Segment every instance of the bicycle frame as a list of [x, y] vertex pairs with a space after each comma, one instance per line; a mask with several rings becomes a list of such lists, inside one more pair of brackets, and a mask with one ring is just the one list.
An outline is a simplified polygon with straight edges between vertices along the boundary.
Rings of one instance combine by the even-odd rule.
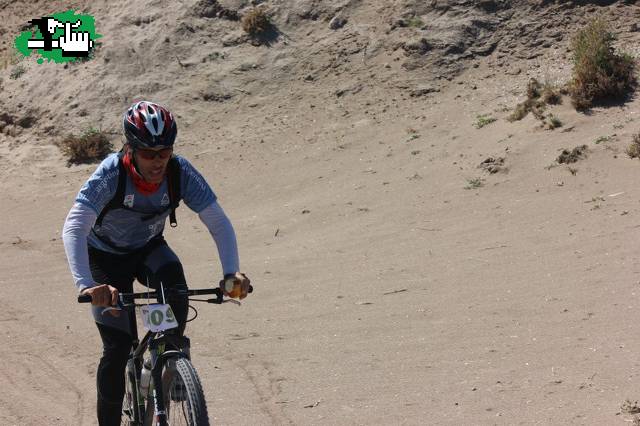
[[[172, 297], [178, 296], [187, 297], [189, 301], [197, 301], [218, 304], [233, 300], [223, 298], [223, 291], [219, 288], [190, 290], [186, 289], [166, 289], [162, 292], [123, 293], [119, 294], [118, 307], [129, 312], [129, 324], [132, 335], [132, 347], [125, 372], [129, 380], [133, 382], [134, 391], [131, 395], [133, 413], [129, 413], [130, 420], [137, 425], [146, 425], [167, 426], [167, 416], [162, 376], [164, 367], [170, 359], [189, 358], [182, 350], [190, 347], [190, 342], [188, 338], [174, 333], [173, 329], [162, 332], [148, 331], [140, 342], [138, 334], [135, 308], [145, 304], [136, 304], [135, 299], [156, 299], [163, 302]], [[152, 396], [147, 395], [147, 405], [140, 391], [140, 380], [143, 362], [143, 355], [148, 349], [150, 353], [152, 365], [149, 389], [153, 389]], [[88, 295], [78, 295], [78, 303], [90, 303], [92, 298]], [[213, 299], [191, 299], [190, 296], [215, 295]], [[149, 411], [151, 400], [153, 404], [153, 412]], [[253, 292], [253, 287], [249, 285], [249, 292]], [[165, 350], [168, 346], [176, 349]]]
[[[130, 357], [134, 371], [132, 372], [136, 379], [135, 383], [137, 391], [132, 396], [132, 403], [136, 410], [133, 421], [142, 424], [151, 424], [150, 420], [155, 417], [155, 425], [162, 426], [166, 425], [167, 420], [162, 376], [163, 370], [169, 359], [182, 358], [188, 358], [182, 350], [189, 347], [189, 338], [182, 336], [148, 331], [139, 345], [135, 340]], [[145, 405], [139, 386], [139, 378], [144, 354], [148, 349], [150, 353], [152, 366], [151, 373], [151, 380], [146, 401], [152, 401], [153, 412], [148, 411], [151, 405]], [[168, 344], [179, 350], [165, 350]]]
[[[167, 421], [164, 397], [164, 390], [162, 386], [162, 373], [168, 359], [179, 357], [188, 357], [181, 350], [189, 347], [190, 343], [188, 338], [179, 335], [148, 331], [140, 342], [138, 338], [135, 308], [135, 304], [123, 305], [129, 313], [130, 329], [132, 333], [133, 343], [128, 364], [127, 373], [133, 376], [135, 390], [132, 394], [133, 420], [135, 424], [151, 424], [150, 420], [155, 417], [155, 425], [165, 426]], [[148, 392], [153, 391], [151, 395], [147, 394], [147, 400], [153, 400], [153, 413], [149, 412], [140, 391], [140, 377], [144, 354], [148, 349], [151, 355], [151, 381]], [[164, 351], [168, 344], [179, 350]]]
[[[150, 425], [153, 420], [155, 426], [167, 426], [167, 417], [162, 379], [163, 370], [169, 359], [188, 357], [182, 350], [190, 347], [190, 342], [188, 338], [177, 334], [173, 334], [173, 329], [166, 332], [156, 332], [148, 331], [140, 342], [138, 338], [138, 334], [135, 307], [144, 305], [136, 305], [134, 300], [140, 298], [160, 298], [158, 294], [154, 293], [135, 293], [128, 295], [123, 295], [123, 299], [132, 298], [131, 303], [121, 302], [121, 307], [129, 312], [129, 324], [133, 339], [133, 344], [128, 365], [134, 369], [135, 385], [136, 392], [132, 395], [132, 404], [135, 408], [133, 421], [138, 424]], [[147, 401], [152, 401], [153, 412], [149, 412], [149, 403], [146, 407], [140, 391], [140, 376], [143, 357], [148, 348], [151, 355], [151, 380], [148, 392], [153, 391], [151, 395], [147, 394]], [[168, 297], [175, 294], [187, 296], [202, 294], [216, 294], [217, 298], [205, 300], [210, 303], [223, 303], [221, 289], [205, 289], [203, 290], [165, 290]], [[168, 346], [177, 348], [172, 350], [164, 350]]]

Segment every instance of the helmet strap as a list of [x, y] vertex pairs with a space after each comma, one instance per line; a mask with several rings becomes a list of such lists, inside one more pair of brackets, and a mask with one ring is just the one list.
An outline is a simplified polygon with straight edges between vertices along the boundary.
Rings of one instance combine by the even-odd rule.
[[138, 167], [137, 164], [136, 158], [134, 154], [135, 154], [136, 150], [134, 147], [130, 146], [129, 147], [127, 154], [128, 155], [130, 155], [131, 161], [132, 164], [136, 172], [141, 176], [142, 176]]

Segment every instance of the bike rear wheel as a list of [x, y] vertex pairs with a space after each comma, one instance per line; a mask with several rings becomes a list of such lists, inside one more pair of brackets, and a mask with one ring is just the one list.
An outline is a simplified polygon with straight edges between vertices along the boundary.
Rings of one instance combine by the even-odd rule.
[[168, 359], [163, 374], [163, 389], [165, 397], [168, 422], [169, 426], [209, 426], [209, 422], [205, 398], [201, 383], [196, 371], [189, 359], [185, 358]]

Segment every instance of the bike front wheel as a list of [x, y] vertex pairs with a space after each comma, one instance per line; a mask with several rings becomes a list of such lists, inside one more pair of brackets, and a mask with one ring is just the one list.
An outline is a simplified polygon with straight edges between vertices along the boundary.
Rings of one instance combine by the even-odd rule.
[[195, 369], [188, 358], [178, 358], [168, 360], [165, 366], [162, 379], [168, 422], [169, 426], [209, 426], [209, 422], [206, 403], [201, 383]]

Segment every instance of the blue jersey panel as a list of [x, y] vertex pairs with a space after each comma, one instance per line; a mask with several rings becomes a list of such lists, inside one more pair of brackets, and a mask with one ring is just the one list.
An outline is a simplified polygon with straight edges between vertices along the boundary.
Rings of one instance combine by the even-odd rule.
[[120, 252], [115, 247], [128, 251], [137, 249], [142, 247], [152, 239], [162, 234], [164, 230], [166, 219], [170, 212], [169, 206], [170, 202], [166, 177], [156, 192], [149, 195], [144, 195], [137, 191], [128, 174], [123, 204], [128, 208], [111, 209], [104, 217], [101, 226], [95, 224], [92, 232], [89, 236], [89, 244], [99, 249], [112, 252]]
[[217, 198], [215, 194], [200, 173], [184, 158], [177, 156], [181, 170], [181, 193], [184, 201], [190, 209], [197, 213], [201, 212], [205, 208], [213, 203]]
[[[94, 225], [88, 239], [89, 245], [107, 252], [120, 253], [141, 248], [152, 239], [162, 234], [170, 212], [167, 176], [154, 194], [145, 195], [137, 191], [130, 177], [126, 175], [126, 189], [123, 203], [125, 207], [111, 210], [105, 215], [100, 226]], [[76, 201], [87, 204], [99, 214], [116, 193], [118, 181], [118, 158], [116, 153], [106, 158], [81, 189]], [[184, 158], [177, 156], [181, 172], [181, 197], [190, 209], [198, 213], [216, 201], [216, 196], [200, 173]]]
[[115, 194], [117, 187], [119, 171], [118, 166], [118, 158], [117, 154], [112, 154], [103, 160], [96, 170], [81, 188], [76, 198], [76, 202], [83, 203], [91, 208], [99, 215], [102, 210]]

